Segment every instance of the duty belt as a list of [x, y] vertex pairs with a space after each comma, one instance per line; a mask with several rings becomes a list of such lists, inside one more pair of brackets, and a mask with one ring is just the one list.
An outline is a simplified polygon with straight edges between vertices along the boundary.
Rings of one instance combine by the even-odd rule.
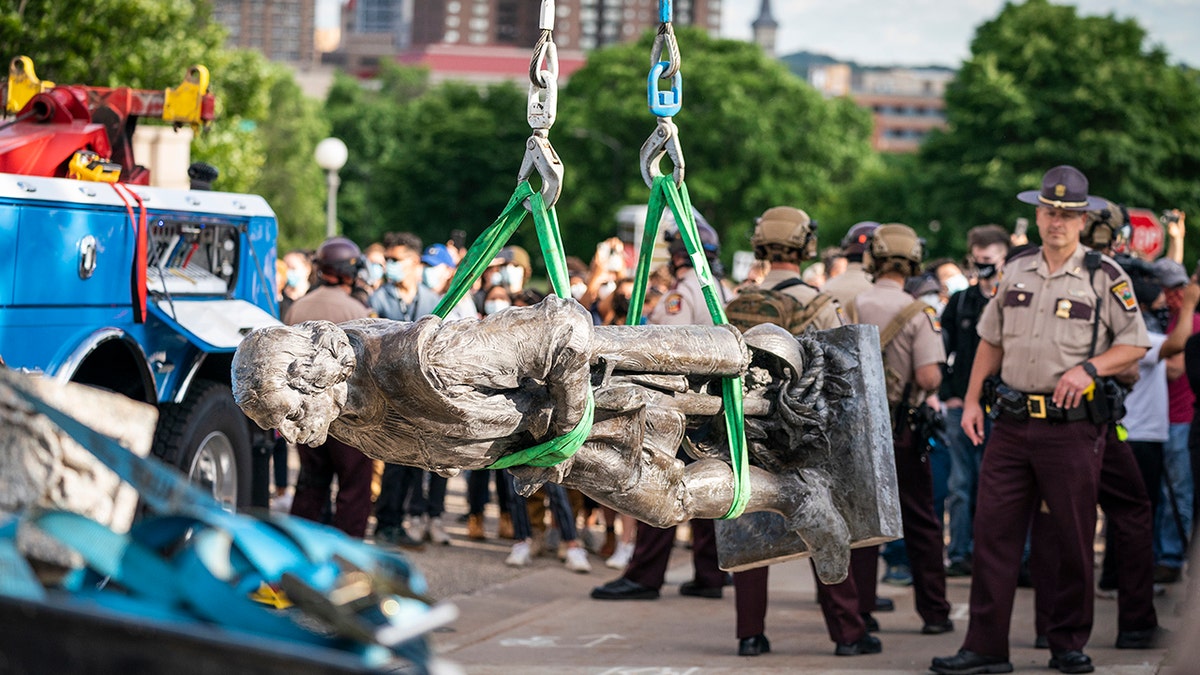
[[1017, 392], [1024, 398], [1024, 415], [1003, 406], [1000, 410], [1002, 416], [1020, 420], [1027, 419], [1044, 419], [1051, 422], [1069, 422], [1080, 421], [1089, 419], [1087, 408], [1083, 404], [1070, 408], [1064, 408], [1054, 404], [1051, 398], [1052, 394], [1029, 394]]

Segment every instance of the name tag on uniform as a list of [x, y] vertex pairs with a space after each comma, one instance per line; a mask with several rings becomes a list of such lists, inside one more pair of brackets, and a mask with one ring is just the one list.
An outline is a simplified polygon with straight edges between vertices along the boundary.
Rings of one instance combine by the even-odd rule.
[[1055, 308], [1055, 316], [1059, 318], [1068, 319], [1079, 319], [1090, 320], [1093, 314], [1093, 310], [1092, 306], [1079, 300], [1073, 300], [1066, 298], [1060, 298], [1056, 301]]
[[1005, 293], [1004, 301], [1002, 306], [1007, 307], [1025, 307], [1031, 304], [1033, 296], [1032, 292], [1020, 290], [1010, 290]]

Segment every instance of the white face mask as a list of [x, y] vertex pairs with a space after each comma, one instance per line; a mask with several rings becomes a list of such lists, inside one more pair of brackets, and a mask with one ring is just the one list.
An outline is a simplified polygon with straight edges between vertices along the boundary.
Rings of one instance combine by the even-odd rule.
[[511, 306], [511, 303], [502, 299], [485, 300], [484, 307], [484, 315], [491, 315], [496, 313]]
[[613, 293], [616, 287], [616, 283], [610, 281], [600, 286], [597, 290], [599, 299], [604, 299]]
[[515, 289], [523, 285], [524, 275], [524, 268], [514, 265], [508, 265], [506, 268], [508, 281], [511, 289]]
[[582, 283], [573, 284], [570, 288], [572, 297], [577, 300], [579, 300], [587, 290], [586, 284]]
[[952, 295], [957, 292], [965, 290], [970, 286], [968, 279], [962, 274], [958, 273], [946, 279], [944, 283], [947, 291], [947, 295]]
[[422, 281], [425, 286], [437, 292], [441, 293], [450, 275], [449, 267], [442, 265], [431, 267], [425, 267], [422, 272]]

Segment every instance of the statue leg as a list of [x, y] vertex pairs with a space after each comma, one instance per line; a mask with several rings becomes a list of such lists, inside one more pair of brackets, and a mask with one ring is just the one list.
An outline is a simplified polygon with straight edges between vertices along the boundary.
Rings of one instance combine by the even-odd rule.
[[[704, 459], [685, 466], [682, 461], [657, 452], [642, 450], [640, 461], [633, 461], [616, 446], [590, 442], [576, 454], [572, 467], [562, 484], [579, 489], [599, 502], [657, 527], [666, 527], [696, 518], [720, 518], [728, 512], [733, 499], [733, 475], [731, 466], [720, 460]], [[787, 474], [773, 474], [756, 467], [750, 467], [751, 498], [745, 511], [773, 511], [783, 515], [789, 528], [799, 534], [811, 552], [819, 577], [827, 583], [837, 583], [845, 578], [849, 559], [850, 533], [844, 519], [831, 500], [829, 479], [819, 470], [807, 469]]]

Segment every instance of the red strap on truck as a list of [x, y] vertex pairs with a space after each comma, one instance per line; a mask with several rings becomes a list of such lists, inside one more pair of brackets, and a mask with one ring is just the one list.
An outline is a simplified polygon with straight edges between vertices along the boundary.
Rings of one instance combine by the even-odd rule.
[[[121, 198], [125, 205], [130, 222], [134, 228], [135, 244], [135, 252], [131, 277], [131, 299], [135, 323], [145, 323], [147, 312], [147, 261], [148, 239], [146, 208], [140, 196], [122, 183], [111, 183], [112, 187]], [[133, 203], [137, 204], [138, 213], [136, 219], [133, 210]]]

